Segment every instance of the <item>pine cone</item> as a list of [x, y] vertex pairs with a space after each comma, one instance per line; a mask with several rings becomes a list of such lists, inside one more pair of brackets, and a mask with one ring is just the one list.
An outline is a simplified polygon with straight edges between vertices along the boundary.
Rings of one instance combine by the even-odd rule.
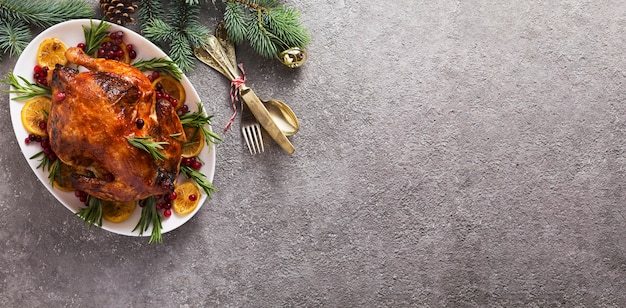
[[137, 4], [134, 4], [135, 0], [100, 0], [100, 7], [105, 15], [109, 21], [122, 25], [135, 22], [134, 18], [130, 16], [136, 12], [138, 8]]

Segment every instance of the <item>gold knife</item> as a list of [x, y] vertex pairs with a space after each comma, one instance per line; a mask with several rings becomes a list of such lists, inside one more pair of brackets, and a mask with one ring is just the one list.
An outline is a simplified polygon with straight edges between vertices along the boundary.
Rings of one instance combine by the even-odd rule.
[[269, 113], [259, 98], [250, 87], [244, 84], [239, 89], [239, 94], [244, 103], [250, 108], [250, 110], [261, 125], [267, 132], [270, 136], [283, 150], [289, 154], [292, 154], [295, 150], [295, 148], [271, 118]]

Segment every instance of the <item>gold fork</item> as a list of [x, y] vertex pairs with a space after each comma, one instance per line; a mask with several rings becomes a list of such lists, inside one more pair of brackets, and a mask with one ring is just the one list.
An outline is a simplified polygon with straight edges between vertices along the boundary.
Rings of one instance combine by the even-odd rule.
[[251, 154], [254, 155], [254, 154], [264, 152], [264, 148], [262, 136], [261, 127], [258, 121], [254, 116], [246, 104], [242, 102], [241, 107], [241, 123], [240, 125], [243, 136], [249, 149]]

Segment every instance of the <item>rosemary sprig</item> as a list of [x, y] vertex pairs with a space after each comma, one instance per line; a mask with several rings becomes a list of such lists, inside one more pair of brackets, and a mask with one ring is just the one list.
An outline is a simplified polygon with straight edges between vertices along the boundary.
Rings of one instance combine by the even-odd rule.
[[48, 179], [49, 177], [51, 184], [56, 177], [60, 175], [60, 167], [58, 159], [54, 160], [50, 160], [48, 156], [42, 151], [41, 151], [30, 157], [30, 159], [40, 158], [38, 166], [35, 168], [44, 170], [49, 172]]
[[154, 58], [149, 60], [139, 60], [133, 63], [132, 65], [141, 71], [156, 71], [164, 73], [169, 75], [173, 77], [178, 81], [180, 81], [182, 77], [182, 72], [176, 64], [176, 63], [172, 61], [165, 58]]
[[197, 107], [198, 111], [192, 112], [187, 113], [180, 116], [180, 121], [183, 126], [200, 128], [204, 136], [206, 144], [216, 143], [216, 141], [222, 141], [221, 137], [207, 128], [207, 125], [211, 125], [211, 120], [214, 116], [207, 116], [203, 111], [202, 104], [198, 102]]
[[135, 227], [132, 231], [139, 230], [139, 234], [142, 235], [152, 225], [151, 237], [150, 235], [149, 244], [154, 243], [152, 242], [162, 243], [162, 219], [156, 207], [156, 199], [153, 195], [139, 202], [145, 202], [145, 204], [142, 208], [141, 216], [140, 219]]
[[181, 164], [180, 168], [181, 172], [186, 178], [190, 178], [196, 182], [207, 194], [210, 200], [213, 192], [217, 191], [217, 188], [213, 186], [211, 182], [207, 179], [205, 175], [199, 171], [194, 169], [187, 165]]
[[19, 101], [26, 100], [34, 97], [41, 96], [51, 96], [51, 89], [47, 87], [37, 84], [30, 83], [28, 80], [21, 76], [17, 76], [11, 71], [9, 71], [6, 76], [1, 82], [13, 87], [16, 90], [2, 90], [2, 92], [9, 93], [14, 93], [18, 95], [18, 96], [12, 99]]
[[109, 34], [108, 29], [111, 25], [101, 20], [97, 27], [94, 28], [93, 20], [90, 20], [90, 27], [83, 26], [83, 30], [85, 39], [85, 53], [89, 55], [93, 55], [98, 49], [103, 39]]
[[130, 144], [149, 153], [156, 160], [164, 160], [166, 157], [161, 150], [164, 150], [163, 145], [170, 144], [167, 142], [156, 142], [152, 140], [150, 136], [144, 137], [126, 137]]
[[102, 227], [102, 211], [101, 200], [88, 194], [87, 199], [87, 207], [79, 210], [76, 215], [80, 217], [85, 221], [83, 222], [100, 227]]

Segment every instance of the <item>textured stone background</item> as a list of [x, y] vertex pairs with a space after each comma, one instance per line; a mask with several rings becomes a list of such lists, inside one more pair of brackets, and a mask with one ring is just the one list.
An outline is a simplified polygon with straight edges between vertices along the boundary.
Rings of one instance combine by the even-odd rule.
[[[302, 130], [291, 139], [298, 150], [291, 157], [270, 143], [264, 155], [251, 156], [244, 147], [236, 124], [218, 148], [215, 184], [220, 190], [189, 223], [165, 235], [163, 245], [148, 245], [146, 238], [124, 237], [85, 226], [50, 195], [31, 172], [12, 132], [7, 95], [0, 96], [0, 165], [3, 175], [0, 186], [0, 301], [5, 306], [143, 306], [188, 307], [211, 306], [361, 306], [365, 307], [404, 306], [525, 306], [626, 306], [626, 226], [625, 209], [626, 65], [624, 33], [626, 22], [625, 1], [382, 1], [291, 1], [286, 2], [302, 11], [302, 21], [313, 36], [308, 64], [293, 72], [274, 61], [260, 60], [246, 48], [239, 49], [239, 59], [245, 63], [249, 83], [261, 97], [287, 100], [300, 117]], [[220, 131], [230, 115], [227, 80], [200, 63], [189, 75]], [[206, 25], [214, 27], [218, 15], [206, 3]], [[15, 58], [2, 61], [0, 71], [3, 75], [15, 65]]]

